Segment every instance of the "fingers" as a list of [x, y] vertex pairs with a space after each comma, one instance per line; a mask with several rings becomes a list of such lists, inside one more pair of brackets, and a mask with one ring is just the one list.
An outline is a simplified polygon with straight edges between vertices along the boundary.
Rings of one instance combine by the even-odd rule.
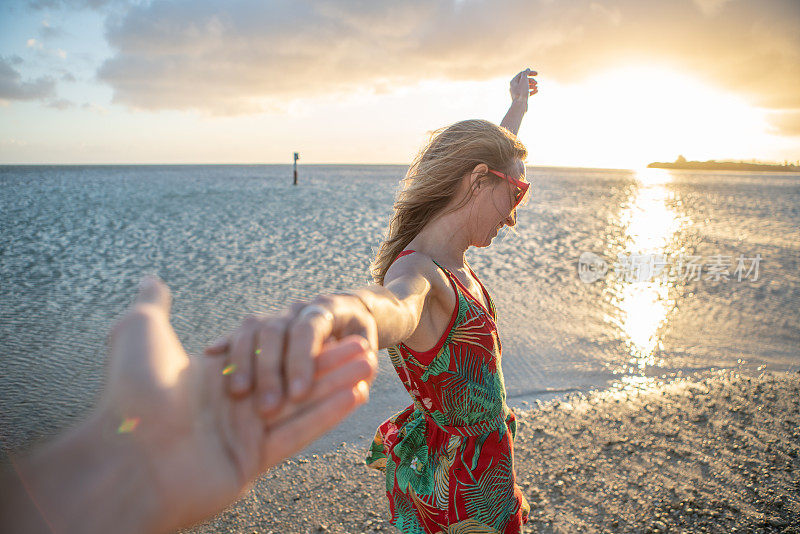
[[240, 328], [233, 336], [225, 374], [227, 375], [226, 386], [229, 393], [234, 396], [241, 396], [250, 392], [253, 384], [252, 361], [258, 321], [255, 317], [250, 317], [245, 320]]
[[[212, 356], [221, 355], [227, 353], [230, 348], [231, 343], [229, 337], [222, 337], [217, 339], [210, 345], [204, 349], [204, 354]], [[307, 305], [307, 302], [302, 301], [300, 302], [296, 302], [291, 305], [289, 315], [294, 317], [301, 309]]]
[[261, 471], [268, 469], [284, 459], [297, 453], [309, 444], [340, 423], [354, 409], [368, 400], [368, 387], [364, 381], [354, 387], [339, 391], [312, 405], [307, 409], [282, 423], [265, 430], [265, 435], [262, 444], [262, 458]]
[[[512, 100], [523, 99], [527, 93], [528, 97], [535, 94], [538, 92], [537, 83], [538, 83], [533, 77], [539, 73], [529, 68], [527, 68], [516, 75], [510, 85], [510, 89]], [[525, 90], [525, 80], [527, 80], [527, 92]]]
[[369, 384], [374, 378], [377, 367], [377, 357], [369, 348], [366, 340], [357, 336], [348, 336], [345, 340], [331, 345], [319, 358], [319, 367], [322, 371], [318, 374], [313, 390], [308, 398], [299, 403], [291, 402], [284, 405], [265, 430], [263, 445], [263, 463], [260, 469], [265, 469], [294, 454], [335, 426], [354, 409], [368, 400]]
[[135, 300], [135, 305], [152, 305], [168, 315], [171, 307], [171, 297], [170, 292], [166, 285], [156, 275], [150, 275], [142, 279], [139, 286], [139, 291]]
[[[302, 398], [309, 390], [313, 374], [313, 359], [321, 352], [323, 341], [331, 335], [333, 324], [333, 316], [330, 312], [326, 313], [310, 313], [305, 315], [301, 312], [292, 322], [288, 332], [284, 370], [289, 397], [295, 400]], [[324, 306], [319, 309], [325, 310]]]
[[[247, 319], [234, 334], [217, 342], [204, 351], [211, 355], [228, 354], [225, 388], [234, 397], [244, 396], [254, 389], [258, 412], [263, 417], [271, 417], [288, 398], [296, 402], [307, 396], [316, 373], [334, 367], [347, 358], [347, 350], [340, 348], [318, 361], [321, 354], [338, 345], [325, 344], [353, 334], [365, 341], [368, 350], [376, 350], [378, 342], [374, 319], [356, 298], [338, 296], [331, 298], [319, 298], [311, 304], [297, 303], [291, 307], [291, 312], [279, 317]], [[360, 350], [364, 350], [360, 342], [355, 342]]]
[[289, 319], [285, 318], [281, 320], [268, 319], [258, 330], [256, 347], [254, 357], [254, 367], [256, 375], [256, 406], [262, 416], [267, 415], [280, 406], [283, 399], [284, 391], [282, 364], [284, 349], [285, 329]]
[[535, 94], [539, 91], [537, 86], [538, 82], [534, 79], [532, 77], [537, 75], [537, 72], [530, 69], [526, 69], [528, 78], [529, 77], [528, 81], [529, 97]]
[[318, 377], [339, 366], [349, 359], [365, 354], [371, 350], [368, 341], [363, 337], [356, 335], [352, 335], [344, 338], [340, 341], [335, 341], [329, 342], [323, 345], [322, 351], [316, 361], [316, 374]]
[[229, 347], [229, 341], [227, 337], [223, 337], [216, 340], [209, 346], [204, 349], [204, 353], [207, 355], [219, 355], [224, 354], [228, 351]]
[[323, 401], [329, 396], [339, 391], [355, 387], [360, 382], [371, 383], [374, 378], [377, 367], [377, 359], [374, 353], [365, 349], [364, 345], [355, 342], [347, 349], [349, 352], [348, 359], [343, 363], [316, 378], [313, 389], [308, 396], [301, 401], [291, 401], [284, 403], [276, 413], [266, 421], [269, 426], [275, 426], [283, 424], [286, 420], [294, 418], [297, 413], [310, 409], [315, 405]]

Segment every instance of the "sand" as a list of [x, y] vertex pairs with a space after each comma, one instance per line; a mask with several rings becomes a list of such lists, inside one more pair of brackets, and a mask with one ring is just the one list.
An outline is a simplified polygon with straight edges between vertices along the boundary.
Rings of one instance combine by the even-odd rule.
[[[515, 444], [517, 478], [533, 507], [525, 532], [636, 532], [769, 532], [800, 533], [800, 372], [766, 372], [749, 376], [734, 370], [719, 370], [632, 390], [593, 391], [515, 410], [521, 426]], [[363, 466], [365, 442], [341, 445], [336, 452], [292, 458], [264, 475], [242, 499], [211, 520], [186, 531], [193, 533], [398, 532], [390, 524], [382, 474]]]

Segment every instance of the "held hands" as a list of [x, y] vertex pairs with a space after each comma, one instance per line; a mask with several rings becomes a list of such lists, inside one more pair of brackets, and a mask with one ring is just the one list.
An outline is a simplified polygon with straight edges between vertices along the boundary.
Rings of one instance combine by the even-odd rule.
[[513, 101], [527, 103], [528, 97], [538, 93], [537, 82], [533, 77], [537, 75], [537, 72], [528, 68], [516, 75], [510, 82], [510, 94]]
[[[350, 331], [342, 325], [328, 324], [321, 315], [310, 315], [292, 323], [289, 315], [248, 321], [232, 340], [234, 350], [231, 357], [253, 382], [257, 374], [260, 393], [281, 395], [281, 367], [285, 367], [292, 377], [300, 377], [308, 390], [313, 383], [313, 392], [302, 399], [283, 401], [264, 419], [251, 398], [232, 398], [224, 394], [227, 387], [241, 393], [243, 388], [234, 388], [222, 358], [188, 358], [169, 322], [170, 292], [159, 279], [152, 277], [144, 280], [135, 304], [113, 329], [109, 380], [99, 411], [115, 439], [128, 442], [152, 478], [152, 492], [162, 508], [154, 531], [170, 531], [196, 521], [223, 508], [240, 494], [261, 472], [297, 452], [336, 425], [357, 406], [365, 402], [377, 365], [375, 354], [366, 342], [374, 332], [363, 331], [363, 337], [356, 336], [332, 338], [331, 333]], [[282, 338], [286, 328], [290, 332], [288, 349], [295, 360], [287, 361]], [[264, 357], [246, 360], [255, 345], [261, 348]]]
[[310, 303], [295, 303], [285, 315], [276, 317], [251, 317], [245, 320], [235, 332], [205, 349], [206, 354], [224, 356], [225, 368], [228, 372], [226, 388], [231, 397], [242, 398], [253, 393], [256, 405], [262, 417], [269, 419], [282, 411], [287, 403], [299, 402], [307, 397], [312, 384], [312, 378], [324, 362], [323, 354], [326, 347], [350, 339], [358, 339], [366, 347], [372, 362], [376, 361], [378, 343], [375, 319], [359, 298], [352, 295], [329, 295], [319, 297]]

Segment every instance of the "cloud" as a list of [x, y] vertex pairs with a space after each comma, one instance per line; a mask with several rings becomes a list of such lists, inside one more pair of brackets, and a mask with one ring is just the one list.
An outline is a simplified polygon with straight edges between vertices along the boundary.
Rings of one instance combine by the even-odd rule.
[[87, 102], [81, 105], [82, 109], [91, 111], [103, 115], [108, 115], [108, 110], [104, 107], [95, 103]]
[[615, 66], [636, 62], [667, 66], [748, 98], [752, 104], [774, 109], [800, 107], [800, 4], [795, 0], [766, 0], [758, 3], [709, 0], [654, 2], [627, 0], [556, 2], [549, 0], [497, 0], [493, 1], [413, 0], [406, 2], [376, 2], [368, 0], [321, 1], [317, 2], [234, 0], [224, 3], [208, 0], [154, 1], [132, 7], [107, 24], [107, 38], [115, 53], [99, 68], [98, 77], [112, 86], [115, 102], [143, 109], [193, 109], [222, 114], [246, 113], [297, 98], [410, 85], [423, 80], [482, 80], [512, 74], [522, 67], [536, 67], [542, 81], [576, 82]]
[[701, 11], [706, 15], [714, 15], [718, 13], [729, 0], [694, 0], [694, 2]]
[[71, 8], [84, 9], [100, 9], [113, 4], [127, 4], [130, 0], [29, 0], [28, 5], [33, 9], [39, 10], [50, 9]]
[[769, 120], [775, 134], [786, 136], [796, 136], [800, 137], [800, 109], [791, 109], [770, 114]]
[[7, 59], [0, 56], [0, 99], [5, 100], [34, 100], [50, 98], [55, 96], [55, 81], [50, 77], [41, 77], [32, 81], [23, 81], [20, 74], [12, 65], [17, 65], [21, 62], [15, 60], [15, 58]]
[[54, 109], [63, 110], [71, 108], [75, 106], [75, 103], [65, 99], [57, 99], [51, 101], [47, 103], [47, 107], [56, 108]]
[[51, 39], [62, 37], [66, 35], [66, 32], [60, 27], [56, 27], [51, 25], [48, 20], [43, 20], [40, 28], [39, 29], [39, 33], [42, 38], [46, 40]]

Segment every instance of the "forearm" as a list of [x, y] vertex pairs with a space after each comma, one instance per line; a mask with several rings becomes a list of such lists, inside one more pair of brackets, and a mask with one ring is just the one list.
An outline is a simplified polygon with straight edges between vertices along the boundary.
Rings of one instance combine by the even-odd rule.
[[415, 318], [413, 312], [406, 306], [388, 289], [379, 285], [370, 285], [349, 293], [355, 295], [373, 316], [377, 326], [379, 349], [392, 346], [408, 338], [415, 330], [418, 322]]
[[157, 507], [148, 476], [149, 466], [142, 465], [126, 440], [130, 435], [115, 435], [112, 421], [98, 416], [93, 417], [27, 456], [14, 460], [14, 469], [0, 481], [0, 492], [3, 496], [0, 506], [0, 531], [6, 532], [115, 533], [152, 532]]
[[500, 125], [504, 127], [516, 135], [518, 132], [524, 115], [527, 111], [527, 101], [519, 100], [513, 100], [508, 110]]

